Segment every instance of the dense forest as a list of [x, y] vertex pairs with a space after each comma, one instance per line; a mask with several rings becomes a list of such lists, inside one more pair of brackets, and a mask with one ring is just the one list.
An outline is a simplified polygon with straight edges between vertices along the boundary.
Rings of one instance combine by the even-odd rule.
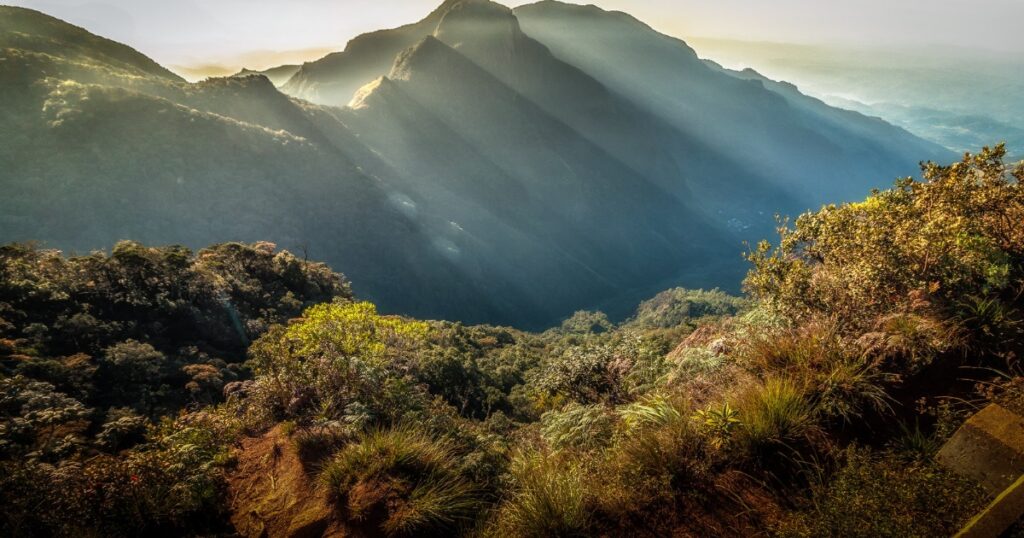
[[264, 243], [216, 245], [199, 251], [121, 241], [108, 253], [71, 256], [25, 243], [0, 248], [0, 533], [6, 536], [334, 535], [339, 536], [951, 536], [988, 498], [978, 486], [938, 467], [933, 455], [965, 418], [992, 400], [1024, 412], [1024, 227], [1024, 164], [1005, 164], [1001, 145], [947, 166], [926, 164], [921, 180], [905, 179], [856, 203], [829, 206], [780, 223], [778, 240], [751, 247], [744, 296], [675, 288], [640, 304], [632, 317], [616, 325], [600, 312], [580, 311], [544, 333], [386, 315], [353, 295], [348, 280], [327, 267]]

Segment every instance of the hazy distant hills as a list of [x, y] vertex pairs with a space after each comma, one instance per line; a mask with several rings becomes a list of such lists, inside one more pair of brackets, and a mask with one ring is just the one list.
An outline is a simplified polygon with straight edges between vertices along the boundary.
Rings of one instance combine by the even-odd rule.
[[956, 151], [973, 151], [982, 146], [1005, 140], [1011, 159], [1024, 157], [1024, 105], [1024, 57], [1008, 52], [946, 48], [934, 45], [918, 48], [866, 47], [785, 44], [712, 39], [700, 39], [695, 42], [703, 58], [712, 58], [722, 64], [752, 66], [768, 76], [799, 82], [801, 88], [831, 104], [883, 118], [920, 136]]
[[289, 81], [300, 68], [300, 65], [283, 65], [259, 71], [244, 68], [234, 75], [234, 77], [242, 77], [252, 75], [262, 75], [266, 77], [276, 86], [280, 86]]
[[484, 0], [449, 0], [419, 23], [357, 37], [342, 51], [311, 63], [189, 84], [134, 50], [31, 10], [0, 7], [0, 187], [0, 241], [36, 239], [57, 247], [82, 251], [109, 246], [118, 239], [197, 246], [227, 240], [269, 240], [327, 261], [352, 279], [357, 292], [390, 310], [419, 316], [540, 326], [580, 308], [600, 307], [618, 315], [644, 296], [674, 284], [736, 287], [743, 270], [741, 241], [769, 233], [774, 213], [794, 213], [827, 201], [858, 196], [898, 175], [913, 174], [920, 159], [947, 159], [943, 150], [878, 120], [828, 107], [787, 85], [703, 62], [681, 41], [663, 36], [624, 14], [547, 2], [512, 10]]

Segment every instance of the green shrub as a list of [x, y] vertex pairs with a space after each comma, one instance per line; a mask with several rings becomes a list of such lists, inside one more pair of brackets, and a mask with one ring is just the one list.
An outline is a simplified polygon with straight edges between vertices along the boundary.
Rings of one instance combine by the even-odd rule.
[[870, 330], [876, 319], [892, 311], [894, 306], [908, 301], [911, 292], [926, 292], [944, 306], [968, 296], [1005, 290], [1015, 275], [1020, 275], [1024, 256], [1024, 236], [1018, 224], [1024, 220], [1024, 168], [1004, 165], [1005, 148], [1001, 145], [974, 155], [965, 155], [962, 161], [945, 167], [929, 163], [923, 166], [923, 181], [900, 179], [892, 189], [876, 192], [862, 202], [828, 206], [816, 212], [801, 215], [792, 227], [782, 227], [779, 246], [774, 249], [764, 241], [748, 256], [754, 266], [744, 284], [756, 300], [795, 319], [832, 317], [843, 331]]
[[322, 421], [343, 420], [353, 425], [356, 430], [368, 424], [394, 422], [410, 411], [422, 408], [428, 400], [424, 391], [408, 373], [402, 358], [424, 344], [430, 330], [426, 323], [378, 314], [373, 304], [339, 301], [310, 307], [302, 319], [295, 320], [286, 327], [275, 326], [250, 347], [251, 365], [258, 375], [253, 403], [269, 409], [270, 416], [300, 421]]
[[896, 380], [895, 376], [880, 371], [877, 364], [864, 358], [846, 358], [831, 364], [827, 370], [816, 374], [814, 379], [817, 406], [824, 416], [839, 418], [849, 423], [862, 416], [869, 410], [878, 414], [892, 414], [891, 399], [885, 387], [893, 385]]
[[472, 520], [480, 504], [475, 486], [457, 473], [458, 459], [450, 442], [436, 440], [417, 428], [402, 425], [389, 429], [377, 429], [363, 435], [361, 439], [344, 447], [322, 468], [320, 478], [353, 520], [376, 526], [388, 535], [405, 535], [446, 532]]

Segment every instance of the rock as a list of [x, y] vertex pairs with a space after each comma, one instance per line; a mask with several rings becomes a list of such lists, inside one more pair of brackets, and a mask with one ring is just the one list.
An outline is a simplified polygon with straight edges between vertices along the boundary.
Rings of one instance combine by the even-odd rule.
[[937, 459], [943, 465], [953, 471], [976, 480], [993, 496], [998, 495], [1015, 482], [1024, 472], [1024, 418], [996, 404], [992, 404], [968, 419], [939, 452]]
[[1019, 519], [1024, 510], [1024, 474], [1016, 482], [1005, 490], [984, 510], [977, 514], [954, 538], [996, 538], [1000, 536]]

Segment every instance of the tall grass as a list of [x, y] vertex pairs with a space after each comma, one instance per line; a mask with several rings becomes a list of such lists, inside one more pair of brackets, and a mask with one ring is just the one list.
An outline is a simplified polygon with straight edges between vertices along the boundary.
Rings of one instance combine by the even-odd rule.
[[737, 405], [742, 426], [739, 431], [739, 438], [750, 449], [757, 450], [768, 445], [795, 440], [807, 433], [815, 426], [816, 408], [808, 398], [803, 387], [794, 379], [786, 377], [770, 377], [763, 384], [750, 387], [739, 395]]
[[378, 429], [365, 434], [358, 441], [343, 448], [323, 467], [320, 477], [331, 493], [344, 505], [351, 519], [376, 524], [388, 535], [418, 535], [449, 530], [472, 519], [480, 505], [473, 484], [456, 473], [457, 459], [451, 442], [435, 439], [415, 427], [401, 425], [391, 429]]
[[586, 537], [590, 519], [590, 511], [587, 506], [585, 477], [579, 470], [561, 465], [553, 456], [539, 452], [519, 453], [514, 459], [511, 469], [515, 490], [499, 511], [497, 522], [490, 534], [494, 536], [533, 538]]

